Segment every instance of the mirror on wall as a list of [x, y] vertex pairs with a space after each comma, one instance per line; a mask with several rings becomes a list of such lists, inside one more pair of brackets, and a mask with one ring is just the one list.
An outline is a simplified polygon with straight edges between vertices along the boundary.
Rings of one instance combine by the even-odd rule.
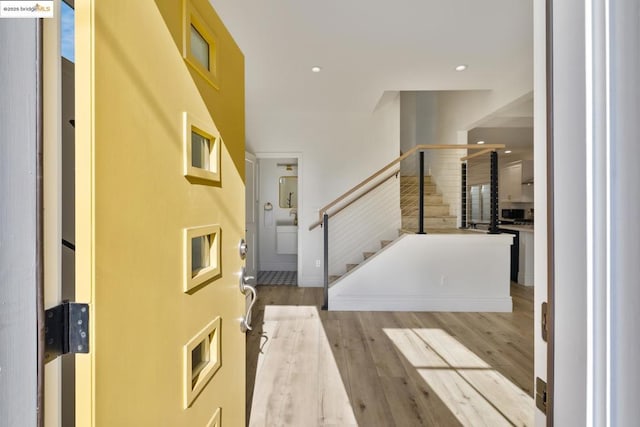
[[283, 176], [279, 178], [279, 208], [297, 208], [297, 187], [298, 183], [297, 176]]

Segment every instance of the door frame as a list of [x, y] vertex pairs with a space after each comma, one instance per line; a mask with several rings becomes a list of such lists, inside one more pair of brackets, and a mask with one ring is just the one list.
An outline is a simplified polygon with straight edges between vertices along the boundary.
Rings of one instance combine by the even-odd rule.
[[[253, 199], [251, 203], [253, 209], [255, 233], [254, 240], [256, 242], [255, 247], [251, 247], [253, 243], [250, 240], [246, 234], [249, 230], [246, 227], [245, 236], [245, 241], [249, 247], [246, 258], [248, 261], [253, 250], [252, 261], [256, 268], [255, 271], [247, 269], [247, 274], [251, 276], [253, 275], [257, 279], [259, 261], [258, 240], [258, 224], [257, 213], [258, 189], [258, 179], [259, 173], [258, 160], [255, 154], [245, 150], [245, 162], [250, 161], [254, 162], [253, 181], [251, 184], [253, 192]], [[247, 175], [247, 170], [245, 164], [245, 198], [248, 193], [246, 189], [249, 185], [246, 179]], [[247, 218], [245, 218], [245, 223], [247, 223]]]
[[3, 94], [3, 104], [0, 110], [2, 141], [0, 145], [0, 166], [3, 172], [0, 187], [3, 206], [0, 223], [0, 241], [2, 245], [0, 260], [0, 273], [4, 279], [0, 284], [0, 324], [0, 363], [2, 371], [0, 385], [0, 424], [5, 420], [41, 426], [43, 422], [43, 345], [44, 341], [43, 318], [44, 245], [43, 232], [43, 165], [42, 54], [43, 28], [41, 19], [12, 19], [2, 18], [0, 24], [0, 48], [9, 59], [0, 66], [0, 88]]
[[[297, 267], [298, 287], [304, 287], [300, 284], [301, 278], [303, 275], [303, 259], [304, 249], [302, 245], [302, 233], [299, 231], [310, 225], [305, 222], [303, 213], [304, 203], [304, 186], [303, 188], [304, 179], [302, 171], [304, 170], [303, 159], [303, 154], [299, 152], [256, 152], [255, 155], [259, 165], [260, 159], [295, 158], [298, 160], [298, 206], [297, 210], [298, 214], [298, 239], [297, 243], [298, 247], [297, 262]], [[257, 183], [257, 197], [260, 197], [260, 182], [258, 178]]]

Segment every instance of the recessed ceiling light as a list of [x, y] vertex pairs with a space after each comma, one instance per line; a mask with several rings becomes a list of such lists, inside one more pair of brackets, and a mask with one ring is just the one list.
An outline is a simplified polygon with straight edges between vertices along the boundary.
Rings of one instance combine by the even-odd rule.
[[318, 73], [323, 69], [319, 66], [313, 66], [311, 69], [311, 71], [315, 73]]
[[477, 141], [477, 144], [481, 145], [486, 143], [484, 142], [486, 141]]
[[513, 152], [510, 150], [505, 150], [504, 154], [505, 152], [505, 154], [509, 154]]
[[462, 64], [455, 67], [456, 72], [457, 71], [465, 71], [467, 69], [467, 65]]

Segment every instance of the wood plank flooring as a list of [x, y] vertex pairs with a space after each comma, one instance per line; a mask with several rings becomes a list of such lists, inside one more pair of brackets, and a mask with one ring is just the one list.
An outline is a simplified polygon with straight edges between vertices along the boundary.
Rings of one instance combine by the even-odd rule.
[[532, 426], [534, 413], [533, 344], [533, 289], [511, 284], [514, 313], [420, 313], [398, 312], [321, 312], [322, 288], [258, 286], [258, 300], [254, 314], [254, 329], [247, 336], [247, 418], [251, 426], [474, 426]]

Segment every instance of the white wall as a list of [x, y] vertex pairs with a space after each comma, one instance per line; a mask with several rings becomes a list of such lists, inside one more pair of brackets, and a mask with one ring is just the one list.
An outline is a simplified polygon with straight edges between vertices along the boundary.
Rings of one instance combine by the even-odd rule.
[[[290, 163], [296, 159], [270, 159], [261, 158], [259, 162], [259, 176], [258, 231], [259, 253], [258, 257], [259, 263], [259, 271], [297, 271], [297, 255], [280, 254], [276, 253], [276, 225], [281, 222], [292, 223], [294, 218], [291, 214], [291, 208], [280, 208], [279, 203], [279, 178], [283, 176], [297, 176], [298, 168], [294, 167], [292, 171], [287, 171], [285, 167], [278, 167], [277, 163]], [[264, 205], [270, 202], [273, 208], [270, 212], [264, 210]]]
[[371, 113], [326, 112], [319, 114], [312, 114], [296, 111], [274, 111], [266, 108], [257, 114], [247, 114], [259, 121], [252, 124], [253, 128], [262, 130], [260, 139], [246, 141], [248, 151], [263, 153], [276, 152], [299, 152], [304, 160], [300, 168], [302, 206], [299, 212], [299, 261], [298, 278], [300, 286], [321, 286], [323, 279], [323, 266], [316, 267], [316, 260], [323, 260], [322, 228], [308, 231], [309, 226], [318, 220], [318, 210], [347, 190], [397, 157], [399, 153], [400, 104], [398, 92], [386, 92]]
[[512, 301], [510, 296], [509, 255], [513, 237], [509, 235], [488, 235], [479, 233], [475, 235], [405, 235], [389, 246], [350, 272], [329, 289], [329, 309], [336, 310], [429, 311], [512, 311]]
[[[438, 100], [438, 91], [405, 91], [400, 93], [401, 99], [401, 127], [400, 142], [402, 153], [406, 152], [418, 144], [436, 144], [439, 121]], [[405, 159], [402, 163], [402, 175], [417, 175], [419, 171], [418, 154]], [[425, 167], [425, 174], [428, 174], [428, 164]]]
[[[405, 153], [418, 144], [416, 136], [417, 131], [416, 122], [417, 118], [416, 111], [416, 92], [408, 91], [400, 92], [400, 148], [402, 153]], [[417, 157], [413, 156], [402, 161], [401, 166], [401, 171], [403, 175], [413, 175], [417, 174]]]
[[37, 115], [37, 19], [0, 19], [0, 50], [4, 57], [0, 64], [0, 92], [2, 96], [0, 103], [0, 198], [2, 204], [0, 213], [0, 425], [10, 427], [37, 426], [38, 388], [37, 374], [38, 358], [37, 290], [38, 280], [36, 266], [42, 261], [38, 259], [37, 200]]

